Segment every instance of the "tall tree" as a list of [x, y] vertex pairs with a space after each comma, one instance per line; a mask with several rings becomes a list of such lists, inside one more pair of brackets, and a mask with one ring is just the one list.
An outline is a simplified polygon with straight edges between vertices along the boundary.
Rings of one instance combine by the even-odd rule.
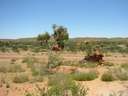
[[56, 41], [59, 47], [63, 49], [64, 47], [64, 45], [65, 41], [69, 39], [69, 35], [67, 30], [68, 29], [62, 26], [58, 26], [54, 24], [53, 27], [54, 35], [53, 33], [54, 38]]

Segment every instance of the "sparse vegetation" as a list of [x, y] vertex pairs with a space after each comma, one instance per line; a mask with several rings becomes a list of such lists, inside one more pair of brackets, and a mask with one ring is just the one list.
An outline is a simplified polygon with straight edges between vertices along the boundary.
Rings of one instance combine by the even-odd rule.
[[115, 78], [111, 72], [107, 72], [105, 73], [101, 76], [101, 80], [104, 81], [109, 82], [110, 81], [114, 81], [115, 79]]
[[[1, 89], [4, 85], [9, 90], [12, 86], [10, 87], [11, 83], [20, 83], [27, 84], [32, 83], [32, 85], [36, 84], [37, 83], [42, 83], [47, 81], [46, 79], [48, 78], [48, 83], [49, 84], [45, 86], [45, 90], [38, 87], [38, 88], [35, 89], [38, 90], [38, 96], [54, 96], [52, 95], [59, 96], [86, 96], [88, 91], [83, 84], [78, 83], [79, 81], [88, 82], [86, 81], [94, 82], [90, 80], [92, 80], [99, 79], [98, 77], [100, 73], [102, 75], [100, 79], [106, 82], [119, 80], [123, 81], [127, 81], [128, 79], [128, 64], [120, 64], [122, 65], [117, 64], [117, 65], [109, 62], [107, 58], [111, 57], [116, 59], [119, 59], [118, 53], [119, 54], [124, 54], [125, 52], [125, 56], [123, 55], [122, 58], [127, 58], [128, 48], [126, 40], [123, 40], [115, 41], [107, 39], [102, 40], [95, 40], [77, 39], [78, 38], [68, 40], [68, 35], [67, 30], [66, 28], [61, 26], [58, 30], [58, 31], [54, 29], [52, 35], [45, 33], [43, 39], [38, 36], [38, 41], [37, 38], [16, 40], [11, 41], [11, 40], [4, 41], [0, 41], [0, 50], [2, 54], [7, 54], [14, 53], [14, 58], [9, 59], [9, 63], [5, 64], [4, 64], [3, 60], [0, 66], [0, 75], [4, 74], [5, 78], [4, 79], [0, 78], [2, 83], [1, 84]], [[90, 55], [93, 48], [96, 48], [97, 46], [106, 54], [105, 57], [106, 62], [105, 60], [104, 66], [98, 66], [97, 67], [98, 63], [86, 61], [87, 62], [79, 62], [79, 61], [74, 59], [74, 58], [63, 59], [63, 54], [75, 54], [75, 53], [80, 55], [82, 55], [78, 53], [81, 53], [85, 55]], [[59, 52], [53, 52], [50, 50], [52, 46], [56, 44], [60, 46], [63, 50]], [[67, 67], [73, 67], [75, 71], [71, 72], [70, 74], [68, 73], [64, 73]], [[103, 68], [107, 70], [106, 68], [111, 68], [106, 72], [102, 74], [101, 72], [100, 72], [98, 68]], [[21, 55], [21, 57], [23, 56], [24, 58], [15, 59], [15, 54]], [[48, 63], [47, 60], [43, 61], [42, 56], [48, 56]], [[25, 90], [27, 94], [25, 95], [28, 96], [34, 96], [34, 94], [32, 94]], [[89, 70], [93, 70], [94, 69], [98, 70], [99, 74], [96, 72], [91, 71]], [[79, 72], [79, 68], [82, 69], [83, 72]], [[117, 55], [113, 55], [114, 52], [118, 54]], [[86, 73], [86, 69], [90, 71]], [[57, 67], [61, 65], [62, 69], [59, 67]], [[61, 35], [63, 35], [63, 38], [61, 38]], [[9, 77], [10, 73], [12, 76]], [[64, 32], [66, 34], [61, 34]], [[81, 56], [79, 60], [82, 59]], [[22, 60], [22, 62], [18, 61]], [[83, 71], [85, 68], [85, 72]], [[62, 31], [59, 33], [57, 32]], [[77, 71], [78, 68], [78, 73]], [[23, 83], [26, 82], [28, 83]]]
[[124, 80], [122, 81], [127, 80], [128, 80], [128, 71], [126, 69], [122, 68], [111, 68], [113, 69], [109, 69], [109, 71], [104, 73], [101, 78], [102, 81], [109, 81], [120, 80]]
[[[88, 91], [88, 88], [84, 88], [82, 85], [78, 84], [75, 83], [69, 76], [70, 75], [62, 74], [55, 74], [49, 77], [49, 81], [47, 91], [45, 91], [44, 87], [42, 90], [39, 85], [36, 85], [37, 90], [38, 88], [39, 94], [38, 96], [86, 96]], [[27, 93], [26, 96], [36, 96], [30, 93]], [[58, 81], [59, 79], [59, 83]]]
[[22, 61], [22, 63], [26, 63], [29, 69], [30, 68], [34, 66], [34, 63], [38, 63], [38, 60], [34, 57], [33, 57], [27, 56], [29, 57], [25, 57]]
[[24, 72], [25, 70], [20, 66], [22, 65], [11, 65], [5, 66], [7, 65], [1, 65], [0, 68], [0, 72], [6, 73], [9, 72], [14, 72], [12, 73], [17, 72]]
[[[62, 40], [62, 44], [60, 39], [60, 41], [57, 41], [58, 45], [59, 43], [61, 47], [62, 46], [65, 45], [64, 50], [76, 52], [77, 51], [86, 51], [87, 55], [88, 53], [89, 55], [93, 48], [95, 48], [98, 44], [98, 46], [103, 49], [101, 50], [105, 53], [111, 52], [128, 53], [127, 38], [121, 38], [123, 39], [119, 38], [111, 39], [105, 38], [80, 38], [70, 39], [68, 40], [68, 34], [66, 33], [67, 35], [63, 36], [65, 39]], [[46, 44], [41, 45], [39, 42], [40, 40], [42, 43], [42, 39], [32, 38], [27, 39], [29, 38], [25, 39], [9, 40], [0, 40], [0, 51], [3, 52], [8, 52], [12, 50], [15, 52], [18, 52], [22, 50], [30, 50], [30, 52], [33, 48], [35, 52], [37, 51], [39, 52], [44, 49], [48, 49], [50, 48], [46, 45], [51, 45], [51, 41], [52, 42], [54, 41], [49, 39], [46, 40], [50, 42], [46, 42], [48, 43]], [[61, 35], [54, 35], [55, 39], [56, 41], [58, 36], [59, 37]], [[43, 39], [43, 43], [44, 41], [45, 43], [46, 39]], [[84, 42], [84, 41], [88, 40], [87, 41], [89, 42]], [[48, 38], [50, 37], [48, 36], [47, 36]], [[89, 39], [91, 40], [89, 41], [88, 41]], [[53, 33], [55, 34], [55, 32]]]
[[[0, 0], [0, 96], [128, 96], [128, 0]], [[57, 23], [51, 25], [49, 23]]]
[[119, 69], [115, 69], [115, 74], [118, 79], [124, 81], [124, 80], [128, 80], [128, 70], [123, 68], [117, 68]]
[[61, 74], [57, 74], [53, 75], [51, 78], [50, 76], [49, 82], [49, 86], [51, 86], [51, 87], [48, 91], [48, 95], [45, 96], [52, 96], [53, 95], [58, 96], [62, 96], [67, 94], [68, 96], [72, 95], [70, 96], [86, 96], [87, 94], [87, 89], [85, 89], [81, 86], [77, 85], [71, 78], [69, 75]]

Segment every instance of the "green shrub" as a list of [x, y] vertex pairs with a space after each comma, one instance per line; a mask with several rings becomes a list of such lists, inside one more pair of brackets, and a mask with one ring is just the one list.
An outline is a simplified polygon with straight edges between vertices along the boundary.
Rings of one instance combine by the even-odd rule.
[[74, 80], [79, 81], [88, 81], [96, 79], [98, 77], [96, 72], [88, 72], [86, 73], [74, 73], [72, 76]]
[[39, 75], [39, 71], [33, 68], [30, 70], [32, 71], [32, 75], [35, 76]]
[[23, 83], [29, 81], [29, 79], [27, 75], [23, 74], [21, 75], [16, 75], [13, 80], [14, 83]]
[[115, 80], [115, 78], [112, 74], [111, 72], [107, 72], [105, 73], [101, 76], [101, 80], [104, 81], [108, 81], [106, 82], [113, 81]]
[[48, 55], [48, 66], [46, 67], [50, 68], [54, 68], [62, 64], [62, 58], [58, 55], [60, 54], [56, 54], [50, 53]]

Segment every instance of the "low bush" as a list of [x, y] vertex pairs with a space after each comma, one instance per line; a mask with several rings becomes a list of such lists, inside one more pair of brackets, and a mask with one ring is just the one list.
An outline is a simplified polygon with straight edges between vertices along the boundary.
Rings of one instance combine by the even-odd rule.
[[29, 81], [29, 79], [27, 75], [23, 74], [21, 75], [16, 75], [13, 80], [14, 83], [23, 83]]
[[123, 80], [128, 80], [128, 73], [127, 69], [118, 67], [119, 68], [115, 68], [109, 69], [110, 70], [106, 72], [101, 76], [101, 80], [104, 81], [109, 81], [119, 80], [123, 81], [121, 80], [125, 81]]
[[88, 72], [86, 73], [74, 73], [72, 76], [74, 80], [79, 81], [88, 81], [96, 79], [98, 76], [96, 72]]
[[115, 79], [115, 77], [111, 74], [113, 73], [108, 72], [104, 73], [101, 77], [101, 80], [104, 81], [109, 81], [107, 82], [111, 81], [114, 81]]
[[124, 81], [124, 80], [128, 80], [128, 70], [127, 70], [123, 68], [117, 68], [119, 69], [115, 69], [115, 73], [116, 71], [115, 75], [118, 79]]

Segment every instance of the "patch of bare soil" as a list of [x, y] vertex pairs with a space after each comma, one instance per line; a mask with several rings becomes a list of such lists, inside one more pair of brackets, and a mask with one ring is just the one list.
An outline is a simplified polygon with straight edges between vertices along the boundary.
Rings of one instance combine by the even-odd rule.
[[119, 96], [119, 94], [122, 94], [122, 96], [128, 96], [128, 88], [124, 86], [126, 86], [127, 85], [128, 87], [128, 82], [127, 81], [122, 84], [121, 81], [106, 82], [103, 82], [98, 79], [91, 81], [82, 82], [82, 84], [89, 88], [88, 95], [86, 96], [110, 96], [110, 94], [116, 94], [116, 96]]
[[34, 95], [34, 96], [38, 95], [36, 94], [39, 93], [39, 90], [37, 86], [41, 87], [40, 88], [45, 90], [46, 86], [47, 86], [46, 82], [41, 82], [43, 83], [28, 83], [16, 84], [12, 84], [11, 83], [10, 88], [7, 88], [4, 86], [0, 88], [0, 96], [26, 96], [26, 94], [30, 93]]

